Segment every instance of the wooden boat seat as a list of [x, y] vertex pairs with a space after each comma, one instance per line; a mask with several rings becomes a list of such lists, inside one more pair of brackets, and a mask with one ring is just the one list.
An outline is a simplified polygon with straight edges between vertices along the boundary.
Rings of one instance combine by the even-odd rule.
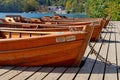
[[56, 20], [57, 19], [60, 20], [58, 19], [63, 19], [61, 16], [55, 15], [51, 18], [54, 19]]
[[50, 16], [44, 16], [40, 19], [43, 21], [48, 21], [52, 20]]
[[41, 23], [42, 21], [40, 19], [34, 18], [28, 18], [27, 21], [29, 23]]
[[54, 19], [57, 20], [63, 19], [67, 19], [67, 17], [59, 15], [60, 14], [55, 14], [57, 15], [52, 16], [53, 21]]

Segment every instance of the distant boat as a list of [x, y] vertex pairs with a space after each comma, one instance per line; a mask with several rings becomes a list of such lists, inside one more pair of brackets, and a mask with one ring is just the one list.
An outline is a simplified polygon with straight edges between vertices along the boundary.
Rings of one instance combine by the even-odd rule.
[[[95, 41], [99, 40], [101, 31], [102, 31], [102, 29], [105, 25], [107, 22], [108, 21], [103, 18], [68, 18], [58, 15], [52, 16], [54, 17], [45, 16], [40, 19], [42, 20], [35, 18], [28, 18], [26, 22], [25, 18], [19, 15], [6, 15], [6, 20], [11, 23], [15, 23], [13, 25], [17, 26], [18, 27], [26, 27], [26, 28], [39, 26], [43, 27], [42, 26], [46, 27], [44, 26], [52, 26], [50, 25], [54, 26], [51, 24], [55, 24], [57, 27], [57, 25], [61, 25], [65, 26], [66, 24], [66, 26], [77, 25], [86, 25], [92, 23], [94, 23], [94, 29], [91, 39], [91, 41]], [[21, 22], [22, 23], [17, 23], [17, 22]], [[27, 22], [29, 23], [26, 23]]]

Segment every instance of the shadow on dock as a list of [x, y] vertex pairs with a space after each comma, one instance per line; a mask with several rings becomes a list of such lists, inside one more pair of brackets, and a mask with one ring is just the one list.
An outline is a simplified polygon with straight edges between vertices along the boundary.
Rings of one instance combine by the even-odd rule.
[[104, 39], [104, 43], [120, 43], [120, 41], [116, 41], [112, 40], [109, 41], [109, 40]]
[[[24, 72], [25, 71], [30, 72], [34, 72], [47, 73], [51, 73], [49, 72], [56, 73], [64, 73], [62, 72], [67, 73], [72, 73], [76, 74], [77, 73], [73, 70], [75, 69], [76, 70], [80, 70], [78, 74], [84, 74], [82, 73], [86, 74], [90, 73], [92, 66], [93, 68], [93, 63], [96, 61], [93, 59], [87, 58], [87, 61], [86, 61], [84, 66], [82, 68], [76, 67], [24, 67], [10, 66], [2, 66], [0, 69], [10, 70], [8, 71], [13, 70]], [[112, 72], [112, 74], [117, 72], [117, 68], [116, 65], [113, 64], [109, 66], [102, 62], [97, 60], [95, 65], [93, 69], [93, 72], [91, 73], [96, 74], [103, 74], [103, 73], [105, 69], [106, 73], [111, 74]], [[40, 68], [40, 69], [36, 71], [35, 68], [38, 68], [36, 69]], [[23, 68], [28, 68], [24, 70], [23, 69]], [[107, 68], [106, 67], [106, 71], [105, 68], [105, 64]], [[120, 71], [118, 72], [119, 74], [120, 72]], [[119, 65], [118, 67], [120, 67]], [[13, 68], [10, 68], [11, 67]], [[29, 68], [31, 69], [28, 69]]]

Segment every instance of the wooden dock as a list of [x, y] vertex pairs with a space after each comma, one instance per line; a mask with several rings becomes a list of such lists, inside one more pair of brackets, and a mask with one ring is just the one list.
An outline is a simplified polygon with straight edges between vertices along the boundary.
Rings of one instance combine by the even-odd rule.
[[[0, 80], [119, 80], [120, 76], [120, 22], [110, 22], [113, 24], [109, 26], [108, 24], [107, 29], [103, 29], [102, 33], [101, 34], [102, 38], [100, 41], [96, 42], [92, 42], [91, 45], [95, 47], [93, 48], [97, 51], [91, 51], [90, 47], [88, 46], [84, 56], [83, 59], [83, 60], [85, 63], [82, 68], [78, 67], [67, 67], [69, 68], [63, 67], [24, 67], [6, 66], [0, 66]], [[97, 53], [95, 56], [94, 52]]]

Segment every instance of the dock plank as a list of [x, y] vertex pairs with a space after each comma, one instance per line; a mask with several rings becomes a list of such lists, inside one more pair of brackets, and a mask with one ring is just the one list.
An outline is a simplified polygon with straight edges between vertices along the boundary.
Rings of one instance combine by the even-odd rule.
[[41, 80], [49, 74], [54, 68], [55, 67], [45, 67], [43, 68], [34, 74], [34, 75], [27, 79], [28, 80]]
[[[117, 71], [118, 75], [117, 73], [118, 80], [120, 79], [120, 32], [117, 28], [116, 32], [117, 30], [116, 36], [115, 34], [116, 40], [116, 48], [117, 58], [117, 62], [118, 68], [117, 66]], [[120, 25], [120, 24], [119, 23], [119, 25]], [[118, 27], [118, 26], [117, 25], [117, 27]]]
[[[90, 80], [102, 80], [103, 76], [104, 68], [105, 64], [102, 62], [100, 62], [102, 61], [97, 58], [97, 61], [94, 68], [90, 78]], [[105, 33], [102, 33], [102, 36], [106, 37], [102, 40], [104, 40], [99, 54], [104, 58], [106, 58], [107, 49], [108, 45], [108, 43], [104, 42], [110, 35]], [[96, 46], [95, 50], [97, 48]]]
[[63, 67], [58, 67], [60, 68], [55, 68], [50, 74], [43, 79], [44, 80], [57, 80], [55, 79], [59, 78], [59, 76], [67, 69]]
[[[95, 55], [89, 55], [85, 63], [84, 68], [83, 66], [77, 75], [75, 79], [75, 80], [79, 80], [79, 79], [83, 80], [87, 80], [89, 76], [94, 63], [95, 59], [95, 57], [91, 57]], [[100, 47], [98, 46], [94, 45], [96, 46], [94, 47]]]
[[14, 69], [5, 74], [1, 76], [0, 77], [1, 80], [8, 80], [15, 76], [16, 75], [20, 73], [28, 67], [18, 67]]
[[[84, 80], [88, 80], [91, 76], [90, 73], [91, 75], [91, 70], [93, 67], [94, 63], [96, 59], [96, 56], [94, 55], [90, 55], [88, 58], [88, 59], [85, 64], [85, 66], [81, 69], [79, 73], [76, 77], [75, 80], [84, 79]], [[95, 47], [93, 48], [98, 52], [101, 45], [101, 43], [96, 43]], [[103, 34], [102, 37], [105, 37], [105, 34]], [[93, 44], [92, 43], [92, 45], [93, 45]], [[89, 50], [90, 52], [90, 49]], [[97, 61], [96, 60], [96, 62], [97, 62]]]
[[6, 67], [2, 67], [0, 70], [0, 76], [8, 72], [15, 67], [11, 66], [4, 66]]
[[32, 74], [39, 69], [41, 68], [39, 67], [32, 67], [28, 68], [28, 69], [24, 71], [20, 74], [11, 79], [12, 80], [24, 80]]
[[115, 63], [111, 65], [110, 66], [106, 66], [105, 76], [104, 79], [107, 80], [118, 80], [117, 77], [116, 65], [113, 65], [116, 64], [116, 59], [115, 46], [115, 34], [114, 36], [115, 32], [114, 34], [116, 28], [114, 26], [111, 30], [110, 36], [111, 35], [109, 39], [111, 39], [109, 41], [108, 54], [108, 59], [106, 59], [112, 63]]
[[76, 73], [79, 69], [80, 68], [75, 68], [71, 67], [73, 68], [68, 68], [65, 73], [61, 76], [59, 80], [72, 80], [74, 77]]

